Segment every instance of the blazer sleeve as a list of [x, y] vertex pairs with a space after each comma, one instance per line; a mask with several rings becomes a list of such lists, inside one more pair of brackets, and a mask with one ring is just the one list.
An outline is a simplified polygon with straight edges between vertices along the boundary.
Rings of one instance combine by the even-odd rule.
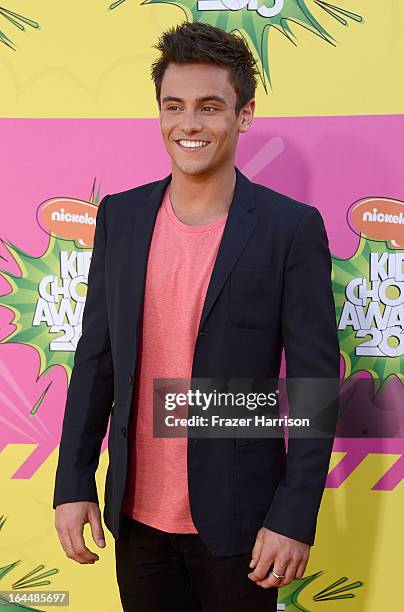
[[[281, 318], [282, 332], [286, 362], [286, 378], [318, 379], [323, 378], [332, 381], [334, 391], [339, 387], [340, 355], [334, 298], [332, 290], [331, 275], [332, 264], [327, 235], [321, 215], [315, 207], [310, 206], [303, 215], [296, 230], [286, 259]], [[325, 416], [328, 428], [328, 437], [315, 438], [289, 437], [288, 446], [286, 472], [279, 484], [263, 524], [266, 528], [310, 545], [314, 544], [317, 517], [328, 471], [338, 411], [338, 400], [328, 404]]]
[[87, 293], [82, 322], [82, 334], [77, 345], [72, 373], [66, 401], [55, 481], [53, 507], [67, 502], [80, 501], [93, 501], [98, 503], [95, 475], [98, 465], [102, 441], [106, 433], [113, 400], [113, 367], [106, 305], [105, 262], [106, 233], [105, 212], [109, 196], [105, 196], [98, 207], [92, 256], [89, 269]]

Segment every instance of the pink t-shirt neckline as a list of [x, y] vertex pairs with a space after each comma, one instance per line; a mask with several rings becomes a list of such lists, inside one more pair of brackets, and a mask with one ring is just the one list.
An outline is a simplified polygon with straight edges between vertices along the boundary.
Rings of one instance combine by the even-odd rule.
[[163, 199], [163, 208], [171, 222], [179, 229], [185, 232], [196, 233], [211, 231], [224, 225], [228, 216], [228, 213], [215, 221], [208, 224], [193, 226], [184, 223], [175, 215], [170, 198], [169, 187], [167, 187], [165, 196]]

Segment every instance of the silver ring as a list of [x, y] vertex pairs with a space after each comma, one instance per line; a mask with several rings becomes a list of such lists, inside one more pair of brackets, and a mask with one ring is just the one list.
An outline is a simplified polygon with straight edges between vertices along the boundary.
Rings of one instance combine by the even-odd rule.
[[281, 579], [285, 578], [285, 575], [281, 575], [277, 574], [274, 570], [271, 570], [271, 572], [274, 576], [276, 578], [279, 580], [283, 580]]

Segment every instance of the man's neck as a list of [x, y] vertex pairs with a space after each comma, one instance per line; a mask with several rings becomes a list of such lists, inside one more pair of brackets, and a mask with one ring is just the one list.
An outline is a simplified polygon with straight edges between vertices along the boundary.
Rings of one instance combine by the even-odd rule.
[[175, 214], [183, 222], [190, 225], [199, 225], [211, 223], [227, 214], [230, 207], [235, 187], [236, 175], [234, 165], [229, 165], [224, 168], [206, 175], [188, 175], [181, 172], [174, 166], [172, 170], [172, 177], [169, 187], [171, 204]]

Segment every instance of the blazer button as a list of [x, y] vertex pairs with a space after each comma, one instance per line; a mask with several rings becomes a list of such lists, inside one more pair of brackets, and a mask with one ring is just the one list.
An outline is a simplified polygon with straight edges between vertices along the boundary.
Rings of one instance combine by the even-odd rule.
[[129, 384], [132, 385], [133, 383], [133, 377], [131, 374], [129, 377]]
[[124, 438], [126, 438], [126, 433], [127, 435], [126, 429], [125, 427], [121, 427], [121, 431]]

